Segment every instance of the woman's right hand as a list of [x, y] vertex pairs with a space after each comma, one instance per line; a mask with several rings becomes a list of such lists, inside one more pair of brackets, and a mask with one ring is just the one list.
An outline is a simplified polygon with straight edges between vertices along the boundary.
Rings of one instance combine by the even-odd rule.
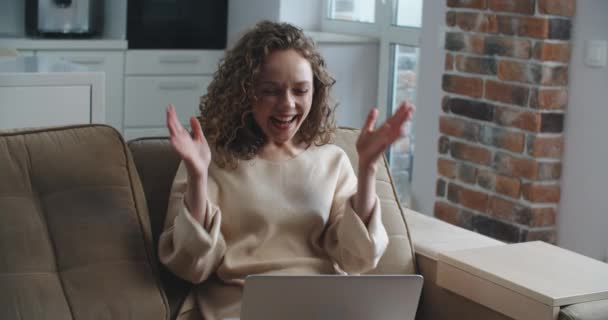
[[167, 124], [170, 134], [170, 142], [172, 146], [184, 162], [188, 172], [189, 178], [197, 179], [206, 178], [209, 165], [211, 161], [211, 154], [210, 149], [201, 127], [200, 123], [195, 117], [191, 117], [190, 122], [192, 129], [192, 136], [180, 123], [173, 105], [169, 105], [167, 109]]

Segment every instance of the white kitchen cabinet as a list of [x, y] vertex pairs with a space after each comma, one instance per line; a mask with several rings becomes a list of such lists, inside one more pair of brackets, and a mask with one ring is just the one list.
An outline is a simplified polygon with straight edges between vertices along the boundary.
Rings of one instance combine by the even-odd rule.
[[205, 92], [207, 87], [211, 80], [210, 76], [181, 76], [164, 77], [152, 76], [146, 77], [139, 76], [135, 77], [127, 77], [125, 87], [127, 93], [124, 105], [128, 106], [125, 110], [125, 127], [153, 127], [164, 126], [166, 122], [165, 115], [166, 108], [170, 103], [175, 106], [180, 122], [187, 124], [190, 117], [197, 114], [201, 95]]
[[40, 86], [10, 85], [0, 87], [0, 130], [5, 129], [64, 125], [90, 123], [90, 108], [91, 90], [89, 86], [59, 86]]
[[35, 55], [42, 57], [62, 58], [70, 62], [86, 66], [89, 70], [96, 71], [101, 71], [105, 73], [106, 103], [106, 123], [112, 126], [121, 132], [123, 131], [123, 118], [124, 58], [124, 51], [120, 50], [114, 51], [66, 51], [44, 50], [38, 50]]
[[0, 130], [30, 127], [42, 127], [105, 122], [105, 105], [104, 74], [100, 72], [92, 72], [81, 66], [70, 64], [62, 60], [38, 57], [19, 57], [0, 60]]
[[125, 110], [124, 133], [127, 140], [140, 137], [151, 136], [165, 136], [169, 134], [166, 128], [166, 108], [170, 103], [175, 106], [180, 122], [185, 126], [189, 127], [189, 118], [199, 114], [199, 107], [200, 99], [205, 93], [220, 60], [223, 56], [223, 50], [129, 50], [126, 55], [125, 96]]
[[128, 50], [126, 57], [126, 75], [181, 75], [212, 74], [216, 69], [219, 61], [223, 56], [224, 52], [221, 50]]

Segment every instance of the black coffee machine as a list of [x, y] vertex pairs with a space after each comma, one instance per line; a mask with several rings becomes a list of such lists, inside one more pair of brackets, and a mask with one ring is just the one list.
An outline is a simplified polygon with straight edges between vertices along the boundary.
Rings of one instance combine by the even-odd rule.
[[26, 0], [26, 31], [29, 36], [58, 37], [61, 38], [85, 38], [97, 36], [101, 34], [103, 26], [104, 6], [103, 0]]

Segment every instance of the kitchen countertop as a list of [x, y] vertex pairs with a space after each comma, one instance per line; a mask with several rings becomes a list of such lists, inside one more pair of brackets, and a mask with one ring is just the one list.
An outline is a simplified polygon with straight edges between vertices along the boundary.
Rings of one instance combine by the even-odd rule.
[[89, 72], [88, 68], [84, 66], [72, 63], [62, 59], [48, 57], [18, 56], [20, 57], [0, 58], [0, 74], [13, 73], [23, 73], [27, 74], [40, 73], [60, 73], [83, 72]]
[[76, 39], [60, 39], [38, 38], [12, 37], [0, 34], [0, 47], [14, 48], [20, 50], [126, 50], [128, 46], [127, 40], [123, 39], [102, 39], [98, 38]]

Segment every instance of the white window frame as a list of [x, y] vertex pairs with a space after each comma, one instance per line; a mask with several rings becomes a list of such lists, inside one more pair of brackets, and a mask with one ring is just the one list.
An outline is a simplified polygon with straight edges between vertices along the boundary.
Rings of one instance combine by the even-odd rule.
[[379, 110], [379, 119], [386, 119], [392, 110], [387, 110], [391, 107], [393, 96], [391, 84], [389, 77], [394, 68], [391, 48], [391, 44], [420, 47], [420, 42], [421, 28], [397, 26], [393, 24], [397, 10], [397, 0], [375, 0], [375, 23], [346, 21], [342, 20], [329, 19], [331, 0], [323, 0], [323, 16], [321, 22], [321, 28], [323, 32], [341, 33], [355, 35], [378, 38], [380, 44], [378, 70], [377, 106]]

